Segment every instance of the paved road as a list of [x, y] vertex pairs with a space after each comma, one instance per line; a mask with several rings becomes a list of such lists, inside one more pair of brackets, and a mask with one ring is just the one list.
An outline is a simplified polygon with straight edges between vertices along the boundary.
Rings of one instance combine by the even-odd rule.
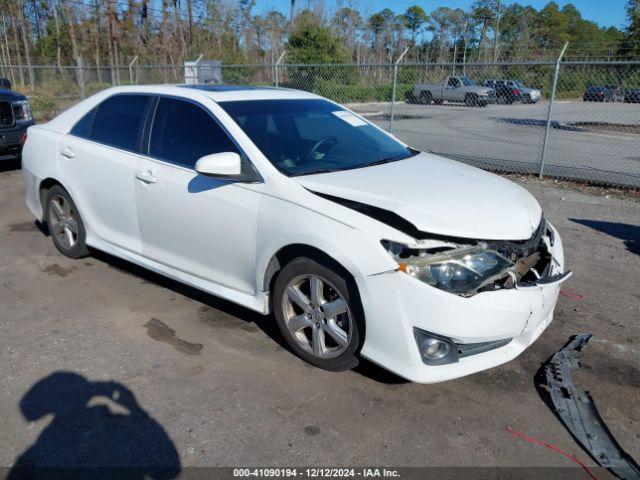
[[[564, 456], [516, 439], [504, 430], [507, 426], [552, 443], [592, 464], [537, 395], [533, 379], [538, 367], [575, 332], [593, 332], [595, 336], [583, 355], [584, 371], [577, 377], [581, 385], [591, 390], [603, 416], [623, 446], [640, 458], [640, 376], [637, 273], [640, 269], [640, 204], [628, 200], [611, 198], [552, 187], [553, 182], [524, 184], [541, 200], [549, 218], [563, 234], [569, 263], [576, 272], [564, 288], [585, 296], [581, 302], [561, 297], [555, 321], [533, 347], [509, 364], [456, 381], [433, 385], [408, 384], [370, 365], [349, 372], [329, 373], [309, 366], [284, 349], [271, 320], [102, 254], [75, 262], [60, 255], [26, 210], [21, 176], [18, 171], [0, 172], [0, 430], [0, 467], [9, 466], [31, 446], [47, 458], [77, 456], [79, 442], [93, 445], [93, 459], [121, 455], [146, 460], [157, 454], [178, 455], [180, 467], [236, 465], [539, 466], [566, 467], [572, 465]], [[120, 399], [105, 399], [116, 389]], [[584, 472], [576, 469], [573, 478], [584, 478]]]
[[[396, 106], [395, 134], [404, 141], [418, 148], [430, 150], [483, 167], [513, 171], [538, 172], [543, 142], [548, 103], [541, 102], [533, 105], [490, 105], [485, 108], [470, 108], [460, 105], [409, 105], [402, 103]], [[551, 129], [545, 171], [552, 175], [629, 185], [640, 186], [640, 104], [606, 103], [592, 103], [561, 101], [554, 105], [553, 116], [555, 128]], [[383, 127], [388, 128], [388, 104], [365, 104], [352, 107]], [[636, 126], [635, 131], [617, 132], [597, 130], [590, 128], [566, 129], [575, 122], [601, 122]]]

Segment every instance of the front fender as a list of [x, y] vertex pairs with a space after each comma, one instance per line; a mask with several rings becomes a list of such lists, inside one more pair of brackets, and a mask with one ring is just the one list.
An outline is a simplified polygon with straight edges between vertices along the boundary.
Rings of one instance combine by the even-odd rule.
[[374, 274], [397, 269], [397, 264], [384, 250], [379, 241], [357, 228], [296, 204], [274, 197], [266, 196], [261, 207], [258, 226], [255, 277], [256, 285], [262, 288], [265, 273], [272, 258], [283, 248], [290, 245], [306, 245], [320, 250], [341, 264], [355, 279]]

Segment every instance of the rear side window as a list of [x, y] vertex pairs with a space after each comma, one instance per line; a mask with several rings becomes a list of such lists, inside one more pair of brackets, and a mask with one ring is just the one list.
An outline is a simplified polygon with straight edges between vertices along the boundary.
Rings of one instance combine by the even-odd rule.
[[71, 130], [70, 133], [75, 136], [87, 139], [90, 139], [91, 134], [91, 130], [97, 109], [97, 107], [95, 107], [91, 110], [80, 119]]
[[151, 97], [146, 95], [117, 95], [104, 100], [97, 108], [91, 129], [90, 140], [134, 152], [138, 151], [138, 147], [148, 105]]
[[198, 159], [209, 154], [225, 152], [239, 152], [224, 130], [217, 123], [204, 109], [190, 102], [177, 99], [162, 97], [157, 106], [151, 131], [149, 156], [193, 169]]

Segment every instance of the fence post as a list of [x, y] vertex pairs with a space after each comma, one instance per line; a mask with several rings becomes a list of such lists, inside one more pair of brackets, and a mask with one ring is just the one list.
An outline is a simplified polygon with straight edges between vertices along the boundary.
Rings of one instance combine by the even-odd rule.
[[195, 62], [196, 84], [199, 84], [201, 76], [200, 75], [200, 63], [205, 54], [201, 53], [198, 57]]
[[554, 71], [551, 95], [549, 101], [545, 131], [539, 172], [539, 177], [542, 178], [543, 176], [547, 150], [548, 141], [551, 123], [553, 103], [554, 104], [561, 60], [568, 46], [569, 42], [566, 42], [559, 55], [556, 61]]
[[85, 86], [84, 67], [84, 63], [82, 58], [76, 58], [77, 69], [76, 67], [77, 75], [77, 81], [80, 91], [80, 95], [82, 99], [86, 98]]
[[408, 52], [409, 48], [405, 48], [405, 49], [399, 57], [394, 64], [393, 72], [392, 95], [390, 108], [389, 129], [389, 133], [393, 133], [394, 119], [394, 113], [395, 99], [397, 87], [397, 79], [398, 65], [405, 55]]
[[286, 53], [284, 50], [274, 65], [274, 79], [275, 87], [279, 87], [279, 66], [281, 62], [284, 58]]
[[133, 85], [134, 84], [133, 79], [133, 66], [138, 60], [138, 55], [136, 55], [130, 63], [129, 66], [130, 84], [131, 85]]

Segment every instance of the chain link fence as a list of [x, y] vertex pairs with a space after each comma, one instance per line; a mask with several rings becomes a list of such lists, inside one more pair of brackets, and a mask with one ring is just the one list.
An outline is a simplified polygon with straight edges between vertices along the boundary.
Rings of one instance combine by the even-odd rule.
[[[640, 187], [640, 62], [530, 62], [526, 63], [467, 64], [453, 63], [353, 65], [296, 65], [286, 64], [199, 66], [197, 77], [222, 83], [273, 86], [303, 90], [324, 96], [347, 106], [395, 135], [409, 145], [486, 169], [503, 172], [530, 173], [610, 185]], [[29, 96], [38, 120], [47, 120], [82, 98], [114, 85], [169, 83], [185, 83], [185, 68], [180, 66], [134, 64], [115, 68], [80, 66], [75, 67], [35, 66], [0, 66], [0, 76], [8, 78]], [[459, 86], [448, 84], [450, 76], [459, 79]], [[482, 91], [493, 92], [484, 104]]]

